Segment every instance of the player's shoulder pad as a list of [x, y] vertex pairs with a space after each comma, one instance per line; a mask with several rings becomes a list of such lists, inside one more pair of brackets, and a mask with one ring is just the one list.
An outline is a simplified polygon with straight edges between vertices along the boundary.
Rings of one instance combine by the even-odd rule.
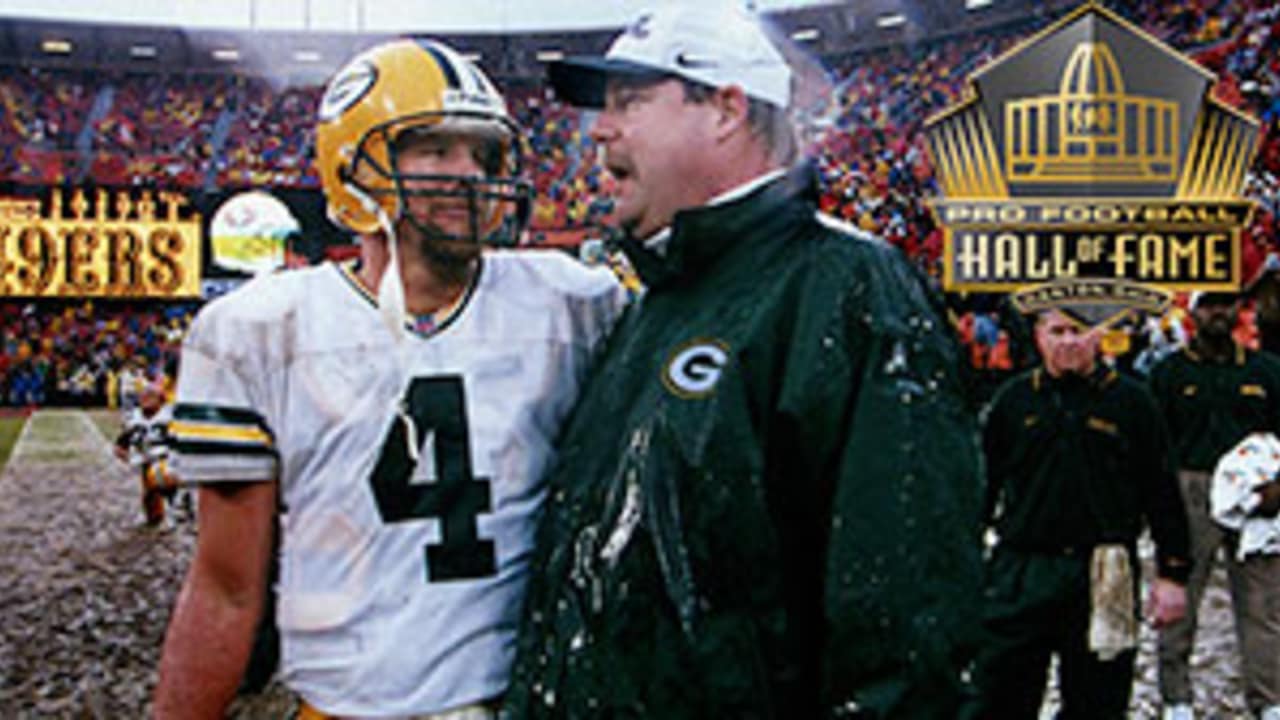
[[199, 315], [209, 315], [231, 322], [272, 322], [293, 311], [299, 303], [304, 300], [324, 273], [332, 273], [332, 268], [325, 265], [256, 276], [234, 290], [208, 303]]
[[245, 341], [279, 329], [285, 318], [296, 312], [318, 286], [325, 273], [333, 273], [333, 268], [325, 265], [256, 276], [234, 290], [209, 302], [197, 314], [187, 335], [187, 344], [208, 350], [227, 345], [243, 345]]
[[144, 423], [145, 419], [140, 409], [135, 407], [128, 412], [123, 422], [123, 425], [126, 430]]
[[591, 267], [557, 250], [526, 249], [496, 251], [486, 254], [486, 277], [481, 281], [490, 284], [503, 302], [536, 309], [539, 314], [557, 318], [559, 326], [567, 329], [568, 334], [589, 346], [595, 346], [609, 331], [627, 303], [628, 294], [612, 271], [603, 267]]
[[517, 281], [532, 288], [542, 288], [557, 294], [573, 297], [588, 298], [610, 295], [620, 290], [620, 284], [611, 270], [602, 266], [589, 266], [559, 250], [547, 249], [497, 250], [486, 255], [486, 263], [490, 264], [493, 272]]
[[156, 423], [162, 424], [172, 422], [174, 407], [172, 403], [166, 403], [157, 411], [154, 417]]

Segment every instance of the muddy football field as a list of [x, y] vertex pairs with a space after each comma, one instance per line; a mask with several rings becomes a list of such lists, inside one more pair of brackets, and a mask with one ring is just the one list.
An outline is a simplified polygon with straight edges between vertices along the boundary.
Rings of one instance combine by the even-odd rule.
[[[118, 421], [109, 411], [42, 410], [28, 419], [0, 476], [0, 718], [40, 718], [111, 719], [148, 717], [164, 629], [194, 544], [195, 522], [179, 518], [167, 528], [155, 530], [143, 526], [138, 479], [111, 455], [109, 439]], [[1199, 718], [1246, 718], [1238, 686], [1238, 669], [1225, 582], [1219, 569], [1205, 603], [1193, 666]], [[1154, 636], [1144, 629], [1131, 717], [1156, 718], [1159, 712], [1153, 657]], [[274, 682], [262, 694], [239, 698], [230, 715], [237, 718], [282, 720], [293, 715], [293, 698]], [[1051, 718], [1054, 702], [1051, 691], [1042, 716]]]

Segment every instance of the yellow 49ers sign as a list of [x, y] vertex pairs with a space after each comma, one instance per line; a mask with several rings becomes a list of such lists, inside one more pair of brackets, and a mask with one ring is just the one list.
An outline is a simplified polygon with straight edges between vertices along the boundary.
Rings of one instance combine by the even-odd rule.
[[179, 193], [146, 191], [65, 191], [53, 189], [44, 208], [38, 198], [0, 198], [0, 297], [83, 297], [172, 298], [198, 297], [200, 292], [201, 246], [201, 217], [186, 206], [187, 198]]

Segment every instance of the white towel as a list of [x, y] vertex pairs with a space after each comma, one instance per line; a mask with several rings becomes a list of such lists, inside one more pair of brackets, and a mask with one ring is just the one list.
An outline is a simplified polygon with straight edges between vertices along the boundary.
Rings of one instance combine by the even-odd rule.
[[1213, 519], [1219, 524], [1240, 534], [1236, 558], [1242, 560], [1253, 553], [1280, 554], [1280, 516], [1270, 518], [1250, 516], [1262, 499], [1254, 489], [1274, 479], [1280, 469], [1280, 440], [1272, 433], [1256, 433], [1248, 436], [1219, 459], [1212, 481], [1210, 493], [1210, 508]]
[[1091, 560], [1091, 612], [1088, 634], [1089, 648], [1104, 661], [1111, 660], [1121, 653], [1137, 646], [1138, 629], [1132, 570], [1129, 553], [1124, 545], [1101, 545], [1094, 548]]

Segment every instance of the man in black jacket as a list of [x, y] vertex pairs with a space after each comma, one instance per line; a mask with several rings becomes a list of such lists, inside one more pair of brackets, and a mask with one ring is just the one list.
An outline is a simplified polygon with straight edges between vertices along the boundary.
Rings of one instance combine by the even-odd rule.
[[814, 174], [795, 162], [795, 145], [788, 119], [791, 77], [787, 64], [753, 19], [739, 13], [671, 5], [634, 22], [605, 56], [551, 65], [556, 92], [574, 104], [603, 108], [591, 131], [617, 184], [617, 215], [626, 236], [622, 244], [648, 289], [620, 322], [561, 440], [538, 544], [507, 708], [514, 718], [954, 718], [967, 692], [963, 673], [976, 620], [979, 569], [977, 431], [957, 377], [959, 356], [935, 298], [894, 248], [817, 213]]
[[1059, 718], [1121, 719], [1127, 717], [1136, 645], [1138, 559], [1134, 547], [1146, 519], [1157, 546], [1157, 569], [1148, 600], [1148, 616], [1157, 627], [1177, 620], [1185, 609], [1184, 585], [1189, 570], [1187, 529], [1179, 492], [1167, 460], [1167, 440], [1156, 405], [1144, 387], [1097, 362], [1098, 330], [1087, 330], [1063, 311], [1044, 311], [1036, 321], [1035, 336], [1044, 364], [1005, 383], [993, 400], [983, 433], [988, 475], [986, 514], [999, 536], [988, 566], [984, 625], [989, 637], [979, 657], [978, 680], [982, 697], [982, 719], [1007, 720], [1038, 717], [1050, 655], [1057, 653], [1063, 706]]
[[[1191, 309], [1197, 332], [1189, 347], [1163, 360], [1152, 372], [1151, 388], [1170, 429], [1178, 477], [1186, 503], [1194, 568], [1188, 583], [1188, 611], [1185, 618], [1161, 631], [1159, 677], [1166, 719], [1193, 720], [1190, 664], [1199, 604], [1219, 550], [1224, 548], [1247, 703], [1257, 717], [1280, 720], [1280, 556], [1261, 552], [1242, 558], [1237, 556], [1238, 535], [1216, 524], [1210, 512], [1211, 481], [1218, 461], [1251, 433], [1280, 433], [1280, 361], [1269, 352], [1253, 352], [1236, 343], [1231, 334], [1237, 322], [1239, 297], [1232, 293], [1196, 293]], [[1280, 482], [1273, 480], [1259, 489], [1259, 502], [1249, 515], [1274, 518], [1280, 507]]]

